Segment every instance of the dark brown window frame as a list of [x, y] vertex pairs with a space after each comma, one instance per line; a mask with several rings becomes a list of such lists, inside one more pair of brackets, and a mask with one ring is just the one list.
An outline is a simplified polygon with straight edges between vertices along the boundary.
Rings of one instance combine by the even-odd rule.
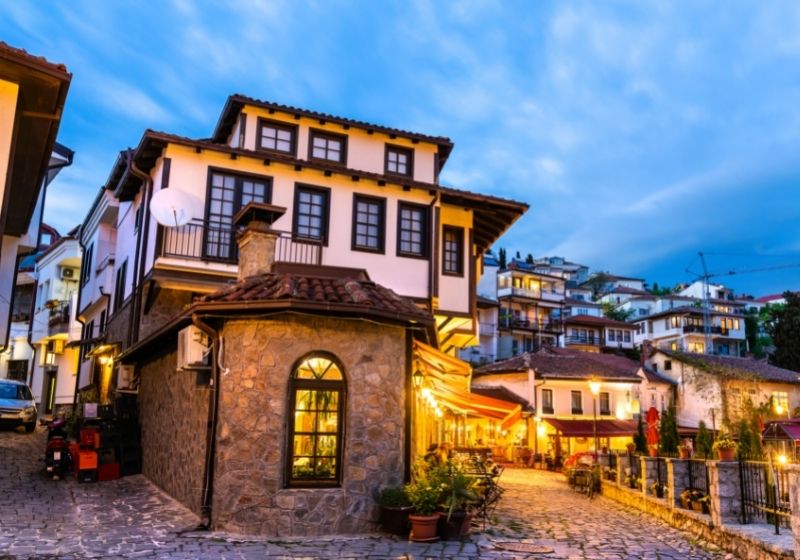
[[[554, 414], [554, 393], [553, 389], [548, 388], [544, 388], [542, 391], [542, 413], [549, 414]], [[549, 394], [549, 407], [546, 403], [545, 394]]]
[[[307, 156], [308, 160], [318, 161], [346, 166], [348, 150], [348, 136], [346, 135], [315, 128], [309, 128], [308, 151]], [[313, 140], [318, 137], [341, 141], [342, 147], [339, 160], [334, 160], [325, 158], [313, 157]]]
[[[386, 222], [386, 212], [387, 200], [386, 198], [354, 193], [353, 198], [352, 233], [351, 234], [351, 250], [356, 251], [380, 254], [385, 254]], [[358, 202], [375, 203], [379, 204], [379, 219], [378, 248], [372, 248], [365, 246], [361, 246], [357, 244], [357, 226]]]
[[331, 198], [332, 192], [331, 188], [305, 183], [295, 183], [292, 214], [292, 236], [294, 239], [318, 241], [317, 238], [302, 236], [297, 233], [299, 212], [299, 196], [301, 191], [315, 191], [325, 195], [325, 209], [323, 215], [322, 237], [321, 240], [323, 246], [328, 246], [329, 239], [330, 217]]
[[[397, 211], [397, 226], [396, 255], [399, 257], [423, 259], [428, 260], [430, 252], [430, 237], [431, 223], [430, 208], [423, 204], [399, 201]], [[401, 213], [404, 208], [409, 209], [420, 210], [424, 218], [422, 237], [422, 249], [421, 253], [415, 253], [405, 252], [401, 250], [401, 240], [402, 226]]]
[[[611, 415], [611, 408], [610, 404], [611, 404], [610, 392], [600, 392], [598, 396], [598, 414], [603, 415]], [[603, 398], [604, 394], [606, 398], [606, 407], [603, 406]]]
[[80, 284], [81, 289], [87, 285], [92, 277], [94, 242], [91, 242], [83, 254], [82, 260]]
[[[442, 275], [447, 276], [460, 277], [464, 277], [464, 265], [465, 243], [464, 228], [450, 225], [444, 225], [442, 229]], [[446, 269], [447, 257], [448, 253], [447, 248], [447, 237], [448, 233], [456, 235], [459, 241], [457, 245], [457, 259], [458, 267], [456, 271], [451, 271]]]
[[[571, 410], [572, 414], [583, 414], [583, 395], [581, 391], [571, 390]], [[580, 407], [576, 408], [574, 399], [575, 395], [579, 395], [579, 401]]]
[[[415, 152], [413, 148], [387, 143], [385, 146], [384, 169], [385, 174], [388, 175], [413, 178], [414, 174], [414, 160]], [[407, 173], [401, 173], [389, 170], [389, 152], [405, 153], [408, 156]]]
[[[341, 361], [335, 355], [322, 351], [315, 351], [304, 355], [293, 364], [291, 371], [288, 385], [286, 439], [284, 447], [286, 451], [286, 460], [284, 468], [284, 488], [337, 488], [342, 486], [342, 469], [346, 418], [347, 382], [346, 373]], [[296, 395], [298, 389], [321, 390], [335, 390], [339, 392], [338, 409], [336, 464], [335, 475], [333, 479], [296, 479], [292, 477], [294, 450]], [[296, 373], [302, 362], [315, 357], [324, 358], [335, 363], [342, 375], [342, 380], [313, 380], [296, 378]]]
[[[259, 117], [257, 127], [256, 146], [256, 150], [265, 152], [288, 155], [293, 157], [297, 157], [297, 152], [299, 129], [297, 125], [287, 122]], [[266, 126], [287, 131], [291, 133], [291, 150], [287, 152], [280, 150], [262, 146], [262, 130]]]

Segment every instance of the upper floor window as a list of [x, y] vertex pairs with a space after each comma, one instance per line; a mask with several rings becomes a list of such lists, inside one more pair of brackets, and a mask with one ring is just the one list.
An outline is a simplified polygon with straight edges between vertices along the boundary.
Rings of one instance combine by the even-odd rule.
[[572, 390], [571, 393], [571, 409], [572, 414], [583, 414], [582, 399], [582, 395], [581, 391], [576, 391]]
[[611, 410], [610, 403], [610, 393], [606, 392], [600, 392], [599, 395], [599, 413], [602, 415], [609, 415]]
[[342, 369], [332, 356], [325, 354], [313, 354], [296, 365], [289, 383], [289, 425], [287, 461], [287, 486], [338, 486], [340, 479], [345, 403], [345, 381]]
[[322, 241], [327, 244], [330, 198], [330, 190], [325, 188], [297, 185], [295, 191], [293, 233], [295, 237]]
[[444, 226], [443, 231], [443, 274], [459, 276], [463, 276], [464, 270], [463, 264], [464, 248], [464, 232], [462, 228], [448, 226]]
[[345, 164], [346, 160], [346, 155], [347, 137], [342, 135], [329, 133], [311, 128], [309, 140], [309, 159], [314, 159]]
[[553, 389], [542, 389], [542, 412], [551, 414], [554, 412], [553, 401]]
[[127, 259], [121, 263], [121, 264], [117, 270], [115, 282], [114, 300], [113, 307], [114, 312], [118, 311], [122, 305], [122, 303], [125, 299], [126, 284], [127, 278]]
[[413, 157], [414, 151], [410, 149], [392, 145], [386, 145], [385, 160], [385, 173], [399, 175], [410, 177], [413, 175]]
[[81, 286], [85, 286], [89, 281], [91, 277], [91, 273], [93, 266], [93, 244], [90, 244], [84, 253], [83, 258], [81, 269]]
[[425, 206], [400, 202], [398, 208], [398, 241], [397, 254], [401, 256], [406, 256], [424, 258], [428, 256], [427, 236], [428, 228], [428, 208]]
[[292, 155], [296, 155], [297, 126], [286, 123], [279, 122], [266, 119], [259, 119], [258, 124], [258, 148], [264, 150], [268, 150]]
[[385, 212], [386, 199], [356, 195], [354, 196], [353, 217], [352, 250], [356, 250], [377, 252], [384, 253]]
[[628, 343], [631, 342], [631, 332], [629, 331], [625, 331], [623, 332], [624, 342]]

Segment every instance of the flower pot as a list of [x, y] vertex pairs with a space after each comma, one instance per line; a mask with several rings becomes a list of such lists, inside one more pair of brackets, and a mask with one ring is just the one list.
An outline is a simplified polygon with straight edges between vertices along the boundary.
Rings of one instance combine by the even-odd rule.
[[413, 507], [409, 506], [401, 507], [381, 506], [379, 521], [384, 532], [401, 536], [408, 536], [409, 528], [409, 514], [413, 511]]
[[687, 509], [692, 509], [693, 507], [693, 502], [691, 502], [688, 498], [684, 496], [680, 496], [679, 499], [682, 508]]
[[440, 515], [437, 513], [430, 515], [420, 515], [412, 514], [408, 516], [411, 523], [412, 532], [410, 537], [412, 541], [419, 542], [428, 542], [438, 540], [437, 527]]
[[694, 501], [691, 503], [693, 511], [702, 513], [704, 508], [703, 507], [703, 503], [699, 501]]
[[649, 448], [648, 450], [650, 458], [651, 457], [658, 457], [658, 449], [656, 448]]
[[456, 540], [466, 536], [469, 532], [471, 525], [472, 515], [463, 510], [461, 511], [455, 511], [448, 517], [447, 513], [440, 513], [437, 530], [439, 537], [443, 540]]
[[717, 451], [718, 457], [720, 461], [733, 461], [735, 456], [735, 448], [718, 448]]
[[690, 457], [690, 451], [691, 450], [683, 448], [679, 449], [679, 458], [682, 459], [689, 459]]

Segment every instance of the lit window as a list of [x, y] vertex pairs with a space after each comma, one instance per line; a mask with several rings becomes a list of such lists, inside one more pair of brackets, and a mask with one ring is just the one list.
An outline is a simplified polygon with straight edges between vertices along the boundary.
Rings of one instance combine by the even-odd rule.
[[293, 372], [290, 384], [290, 410], [294, 412], [289, 416], [289, 436], [290, 448], [287, 454], [287, 481], [289, 486], [335, 486], [339, 483], [341, 471], [342, 438], [344, 419], [345, 382], [341, 367], [329, 355], [317, 354], [304, 359]]
[[602, 415], [610, 415], [610, 394], [607, 392], [601, 392], [599, 395], [599, 413]]

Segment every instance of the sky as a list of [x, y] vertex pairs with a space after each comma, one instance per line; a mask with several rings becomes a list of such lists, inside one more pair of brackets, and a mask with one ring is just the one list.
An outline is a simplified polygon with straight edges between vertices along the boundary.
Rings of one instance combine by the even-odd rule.
[[58, 140], [76, 151], [75, 160], [49, 188], [45, 220], [64, 232], [81, 222], [100, 186], [106, 181], [118, 151], [137, 144], [145, 128], [201, 138], [210, 136], [227, 96], [234, 93], [453, 139], [455, 148], [440, 178], [442, 184], [526, 202], [531, 208], [498, 243], [511, 254], [558, 255], [615, 274], [639, 277], [661, 286], [694, 280], [701, 269], [696, 254], [703, 251], [714, 280], [757, 296], [800, 288], [800, 265], [800, 1], [620, 2], [318, 0], [197, 2], [176, 0], [157, 2], [0, 2], [0, 40], [66, 65], [73, 76]]

